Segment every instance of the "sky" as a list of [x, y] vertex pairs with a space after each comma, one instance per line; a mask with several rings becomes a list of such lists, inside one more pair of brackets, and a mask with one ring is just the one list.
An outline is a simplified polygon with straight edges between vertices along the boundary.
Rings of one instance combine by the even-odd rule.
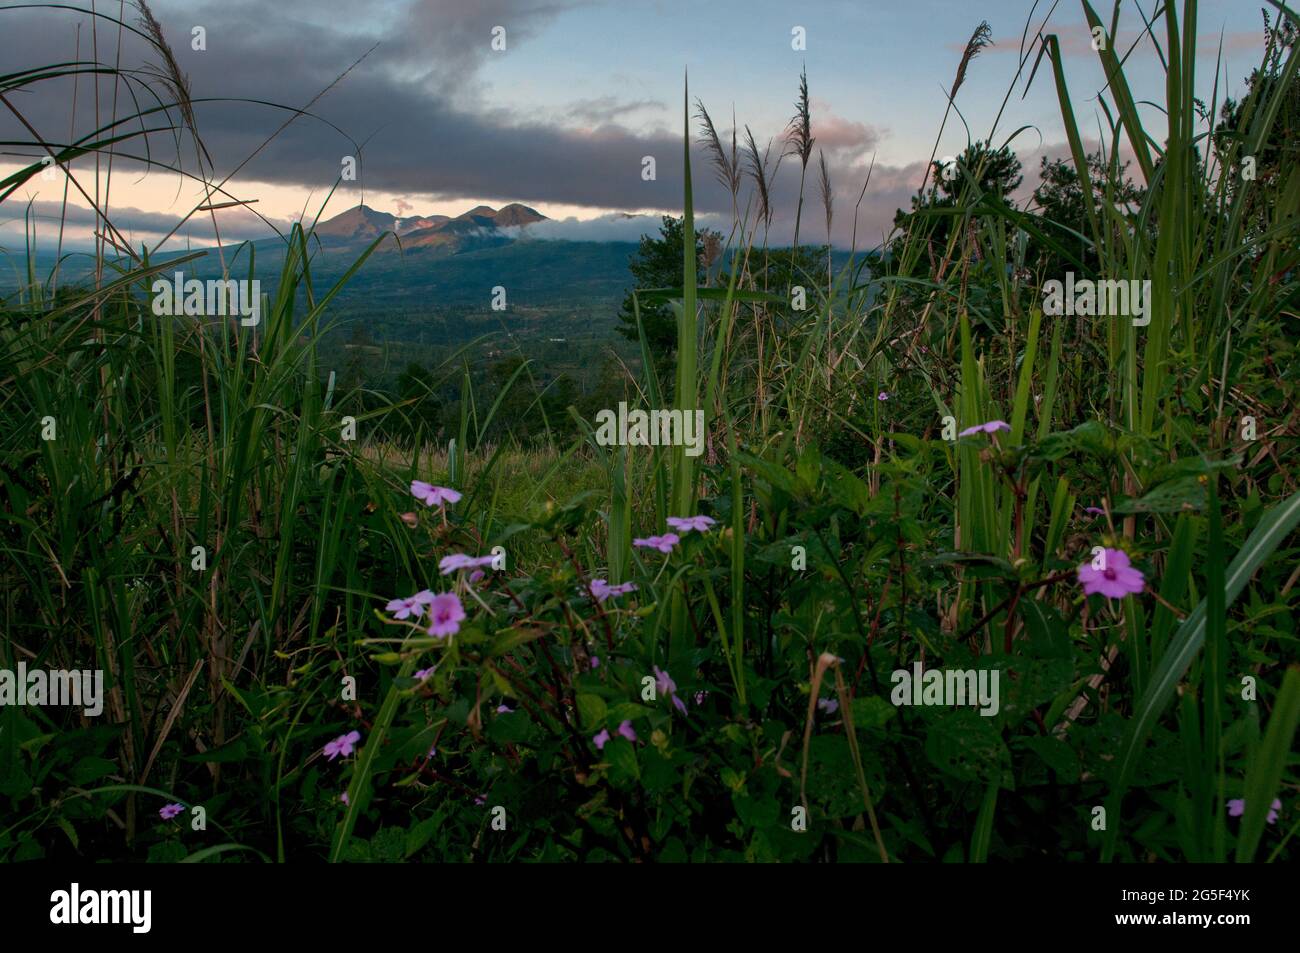
[[[1023, 34], [1058, 34], [1074, 106], [1084, 130], [1097, 130], [1103, 77], [1078, 0], [711, 0], [373, 0], [156, 0], [151, 7], [190, 86], [197, 128], [225, 197], [256, 203], [215, 212], [223, 241], [263, 237], [299, 218], [329, 217], [359, 203], [397, 215], [458, 214], [477, 204], [525, 203], [556, 221], [539, 229], [540, 237], [632, 240], [682, 205], [685, 84], [689, 82], [691, 138], [698, 137], [697, 98], [728, 145], [734, 127], [780, 155], [803, 69], [808, 74], [815, 151], [823, 149], [835, 197], [830, 240], [839, 247], [876, 245], [923, 180], [963, 48], [982, 18], [991, 25], [994, 44], [971, 63], [936, 154], [957, 155], [971, 138], [1010, 142], [1025, 164], [1025, 188], [1032, 188], [1040, 157], [1066, 154], [1058, 101], [1046, 63], [1026, 92], [1033, 55], [1017, 79]], [[134, 244], [154, 246], [205, 197], [199, 182], [124, 157], [116, 161], [112, 180], [87, 157], [72, 165], [73, 184], [58, 170], [29, 182], [0, 206], [0, 248], [21, 251], [29, 208], [40, 245], [56, 241], [65, 200], [63, 248], [84, 246], [97, 218], [79, 191], [109, 202], [111, 220]], [[0, 73], [80, 58], [112, 64], [118, 57], [116, 23], [75, 10], [25, 10], [0, 2]], [[1217, 60], [1220, 91], [1238, 92], [1263, 51], [1262, 4], [1251, 0], [1203, 0], [1199, 5], [1197, 87], [1206, 103], [1214, 96]], [[32, 85], [0, 104], [0, 140], [29, 139], [23, 120], [51, 143], [96, 129], [96, 88], [87, 76], [76, 89], [65, 79]], [[1130, 54], [1137, 95], [1160, 99], [1164, 80], [1156, 51], [1141, 29], [1158, 0], [1123, 0], [1115, 45]], [[727, 229], [732, 202], [697, 143], [692, 154], [696, 209], [703, 223]], [[775, 180], [773, 242], [789, 240], [799, 186], [799, 162], [787, 157]], [[200, 167], [193, 142], [157, 132], [148, 138], [152, 158], [196, 174]], [[163, 247], [169, 252], [213, 242], [212, 215], [193, 216]], [[803, 235], [826, 239], [825, 220], [814, 169], [808, 168]], [[143, 81], [160, 60], [141, 40], [127, 33], [119, 57]], [[0, 178], [33, 161], [37, 154], [0, 145]], [[98, 88], [100, 125], [112, 114], [113, 82], [104, 77]], [[336, 183], [346, 156], [358, 156], [358, 179]], [[128, 111], [125, 84], [117, 90], [119, 115]], [[656, 161], [653, 182], [643, 176], [647, 155]], [[1111, 20], [1107, 0], [1093, 0], [1105, 21]], [[119, 4], [99, 0], [98, 12], [116, 13]], [[137, 26], [140, 15], [128, 4], [126, 22]], [[122, 151], [146, 154], [138, 139]]]

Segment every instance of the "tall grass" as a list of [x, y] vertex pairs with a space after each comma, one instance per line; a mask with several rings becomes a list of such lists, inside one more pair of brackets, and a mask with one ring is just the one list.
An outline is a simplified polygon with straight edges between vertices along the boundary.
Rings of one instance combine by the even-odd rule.
[[[1248, 860], [1260, 854], [1269, 803], [1294, 782], [1291, 751], [1300, 705], [1294, 665], [1242, 715], [1241, 666], [1263, 680], [1296, 659], [1262, 620], [1291, 616], [1295, 576], [1278, 592], [1260, 591], [1292, 549], [1300, 517], [1291, 423], [1272, 421], [1258, 446], [1235, 442], [1236, 406], [1284, 417], [1289, 369], [1260, 359], [1294, 317], [1300, 259], [1300, 169], [1282, 165], [1264, 203], [1241, 185], [1240, 165], [1261, 154], [1284, 114], [1300, 47], [1276, 52], [1276, 82], [1259, 84], [1225, 129], [1217, 96], [1198, 110], [1197, 3], [1160, 6], [1149, 31], [1165, 73], [1164, 99], [1144, 111], [1130, 81], [1132, 68], [1114, 43], [1099, 51], [1105, 182], [1094, 182], [1059, 36], [1030, 27], [1007, 98], [1021, 84], [1052, 82], [1080, 188], [1086, 231], [1074, 234], [981, 185], [990, 151], [968, 150], [950, 206], [922, 205], [886, 252], [835, 273], [820, 257], [799, 255], [804, 179], [818, 121], [801, 80], [787, 154], [801, 162], [793, 249], [769, 248], [775, 167], [745, 127], [744, 180], [733, 127], [730, 151], [701, 102], [696, 109], [719, 176], [732, 195], [732, 230], [724, 268], [705, 274], [696, 262], [690, 93], [684, 89], [682, 285], [633, 298], [672, 301], [678, 319], [671, 395], [660, 393], [662, 356], [641, 336], [642, 379], [634, 383], [647, 407], [706, 412], [709, 454], [696, 461], [682, 447], [602, 448], [580, 419], [582, 438], [544, 452], [485, 442], [525, 364], [498, 394], [475, 394], [466, 370], [461, 421], [448, 446], [371, 440], [367, 429], [404, 410], [399, 404], [361, 410], [319, 363], [318, 341], [334, 327], [331, 305], [374, 246], [326, 289], [314, 280], [308, 227], [287, 234], [274, 295], [255, 329], [227, 320], [158, 319], [148, 311], [151, 280], [197, 258], [156, 249], [121, 256], [106, 200], [94, 280], [80, 286], [35, 271], [0, 305], [0, 576], [4, 584], [0, 663], [104, 668], [114, 736], [84, 719], [0, 710], [0, 774], [25, 773], [33, 738], [68, 737], [71, 779], [61, 797], [0, 826], [0, 851], [22, 856], [54, 829], [130, 849], [142, 831], [141, 798], [180, 797], [198, 769], [216, 799], [241, 797], [226, 841], [195, 852], [252, 851], [283, 861], [296, 853], [305, 823], [289, 797], [307, 778], [321, 735], [357, 721], [368, 734], [347, 786], [348, 806], [319, 841], [334, 861], [355, 857], [379, 779], [441, 738], [450, 718], [412, 730], [397, 721], [410, 696], [419, 637], [375, 656], [376, 608], [392, 596], [438, 586], [430, 551], [482, 551], [509, 539], [511, 566], [527, 593], [564, 613], [570, 635], [587, 627], [547, 585], [569, 568], [642, 587], [635, 628], [646, 658], [675, 672], [703, 670], [720, 699], [725, 725], [702, 749], [742, 736], [760, 766], [797, 747], [806, 810], [817, 794], [808, 766], [821, 736], [843, 734], [864, 821], [832, 819], [835, 839], [885, 861], [935, 850], [947, 841], [939, 808], [960, 831], [948, 856], [981, 862], [1006, 850], [1025, 826], [1028, 804], [999, 773], [962, 781], [969, 804], [952, 811], [914, 766], [923, 737], [940, 738], [925, 716], [872, 704], [890, 693], [882, 669], [925, 663], [1013, 670], [1052, 688], [970, 747], [1062, 755], [1083, 728], [1120, 733], [1106, 776], [1064, 781], [1080, 811], [1104, 802], [1109, 822], [1101, 835], [1078, 834], [1091, 857]], [[85, 198], [78, 161], [178, 168], [125, 149], [163, 133], [198, 157], [192, 174], [212, 198], [236, 200], [210, 171], [184, 78], [150, 14], [142, 25], [92, 14], [146, 41], [163, 64], [161, 76], [79, 61], [0, 77], [0, 102], [20, 116], [18, 93], [39, 83], [101, 77], [130, 88], [142, 107], [66, 144], [31, 139], [32, 163], [0, 182], [0, 204], [53, 160]], [[521, 596], [509, 589], [518, 627], [486, 652], [460, 726], [480, 742], [482, 696], [503, 686], [537, 702], [540, 724], [580, 752], [576, 713], [595, 703], [563, 672]], [[1032, 241], [1089, 277], [1151, 279], [1151, 324], [1073, 321], [1044, 315], [1042, 283], [1053, 277], [1027, 256]], [[718, 520], [717, 564], [665, 563], [661, 572], [631, 540], [704, 508]], [[1074, 575], [1100, 541], [1148, 565], [1148, 592], [1113, 606], [1080, 597]], [[410, 524], [411, 479], [442, 480], [466, 492], [456, 518]], [[536, 693], [491, 666], [529, 639], [541, 676]], [[1157, 743], [1175, 744], [1185, 769], [1164, 789], [1139, 777]], [[1117, 157], [1130, 150], [1146, 189], [1136, 210], [1117, 204], [1123, 172]], [[1009, 427], [994, 440], [940, 437], [946, 416], [962, 428], [1001, 418]], [[833, 725], [817, 719], [818, 690], [830, 667], [843, 714]], [[990, 34], [981, 23], [963, 55], [945, 116]], [[109, 834], [67, 804], [111, 796]], [[795, 711], [772, 752], [751, 728]], [[1225, 802], [1239, 793], [1247, 808], [1230, 850]], [[374, 710], [341, 698], [340, 680], [357, 676]], [[834, 192], [824, 160], [818, 164], [828, 235]], [[256, 277], [250, 246], [221, 260]], [[582, 782], [596, 763], [572, 752], [567, 766]], [[586, 656], [571, 643], [554, 646], [574, 670]], [[807, 289], [810, 307], [791, 311], [791, 285]], [[923, 744], [934, 764], [945, 764], [943, 739]], [[808, 551], [809, 569], [789, 567], [795, 545]], [[1013, 144], [997, 120], [983, 141]], [[1088, 23], [1114, 32], [1084, 0]]]

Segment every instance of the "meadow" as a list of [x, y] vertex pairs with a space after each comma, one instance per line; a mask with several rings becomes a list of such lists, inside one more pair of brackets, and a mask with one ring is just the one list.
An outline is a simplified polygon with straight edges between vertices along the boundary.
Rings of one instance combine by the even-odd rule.
[[[178, 266], [128, 248], [106, 215], [95, 273], [65, 281], [28, 248], [20, 288], [0, 300], [0, 669], [103, 670], [105, 711], [0, 704], [0, 859], [252, 862], [356, 861], [1283, 862], [1297, 857], [1300, 713], [1297, 354], [1300, 313], [1300, 16], [1275, 3], [1265, 57], [1238, 98], [1196, 99], [1196, 76], [1217, 66], [1197, 48], [1197, 3], [1160, 4], [1149, 26], [1167, 81], [1155, 105], [1134, 97], [1124, 49], [1101, 44], [1100, 137], [1081, 129], [1058, 36], [1027, 31], [998, 124], [931, 173], [883, 248], [855, 249], [840, 263], [767, 242], [776, 202], [796, 203], [805, 246], [848, 209], [833, 207], [806, 82], [800, 83], [781, 161], [801, 164], [808, 195], [774, 194], [774, 151], [717, 131], [705, 105], [683, 90], [680, 285], [636, 290], [636, 314], [669, 313], [675, 337], [663, 348], [642, 330], [622, 385], [635, 406], [704, 412], [708, 434], [698, 458], [678, 446], [606, 446], [576, 406], [525, 440], [511, 435], [512, 391], [528, 380], [528, 362], [490, 388], [455, 348], [429, 373], [459, 394], [454, 428], [421, 420], [416, 397], [392, 398], [336, 377], [318, 349], [340, 326], [336, 302], [376, 254], [374, 245], [327, 283], [315, 276], [310, 222], [286, 235], [259, 324], [155, 315], [150, 288]], [[83, 73], [136, 91], [76, 142], [27, 141], [28, 165], [0, 182], [0, 209], [21, 216], [22, 186], [52, 165], [70, 177], [127, 155], [203, 182], [223, 202], [221, 179], [206, 163], [188, 89], [146, 4], [134, 17], [96, 16], [150, 42], [158, 69], [86, 60], [0, 76], [0, 98], [21, 114], [22, 91]], [[1052, 169], [1058, 188], [1017, 200], [998, 166], [1018, 143], [1015, 103], [1026, 82], [1056, 89], [1071, 155]], [[1144, 319], [1043, 307], [1066, 276], [1146, 287]], [[736, 214], [721, 255], [698, 255], [692, 182], [707, 174], [731, 190]], [[137, 148], [146, 128], [174, 137], [193, 161], [177, 170]], [[997, 688], [997, 706], [948, 699], [951, 684]], [[949, 100], [990, 39], [982, 24], [967, 45]], [[1082, 2], [1087, 22], [1110, 36], [1116, 20]]]

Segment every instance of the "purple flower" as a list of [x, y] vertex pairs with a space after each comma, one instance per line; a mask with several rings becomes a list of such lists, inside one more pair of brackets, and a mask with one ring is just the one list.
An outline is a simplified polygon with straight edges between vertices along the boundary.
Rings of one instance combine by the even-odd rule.
[[590, 661], [590, 667], [594, 669], [600, 665], [600, 660], [598, 656], [591, 656]]
[[347, 805], [350, 803], [348, 794], [345, 790], [340, 796], [340, 800], [343, 804]]
[[656, 665], [652, 667], [655, 674], [657, 690], [659, 694], [671, 694], [675, 692], [676, 686], [669, 674]]
[[999, 420], [995, 420], [971, 427], [962, 431], [957, 435], [960, 437], [970, 436], [980, 432], [992, 434], [998, 431], [1011, 431], [1010, 425], [1003, 421]]
[[475, 796], [474, 803], [476, 806], [480, 806], [486, 803], [486, 797], [483, 795]]
[[494, 557], [490, 556], [480, 557], [471, 557], [460, 552], [443, 557], [439, 562], [439, 567], [442, 575], [447, 575], [455, 571], [467, 568], [477, 568], [491, 565]]
[[410, 486], [412, 495], [424, 502], [428, 506], [443, 505], [449, 503], [454, 504], [462, 498], [461, 494], [453, 489], [433, 485], [423, 481], [413, 480]]
[[395, 618], [401, 620], [411, 617], [418, 619], [423, 613], [424, 607], [432, 601], [435, 595], [429, 590], [423, 590], [410, 597], [395, 599], [388, 602], [386, 606], [386, 611], [393, 612]]
[[1142, 592], [1145, 586], [1143, 573], [1131, 566], [1128, 555], [1122, 550], [1106, 548], [1101, 560], [1104, 569], [1094, 568], [1093, 563], [1085, 563], [1078, 568], [1078, 578], [1083, 587], [1085, 595], [1101, 594], [1110, 599], [1119, 599], [1129, 594]]
[[440, 593], [429, 602], [429, 612], [430, 624], [427, 633], [438, 638], [454, 634], [460, 629], [460, 624], [466, 617], [461, 601], [455, 593]]
[[887, 401], [890, 397], [889, 392], [884, 391], [879, 392], [877, 397], [878, 401]]
[[633, 743], [637, 740], [637, 736], [633, 728], [630, 720], [625, 720], [618, 726], [617, 733]]
[[674, 706], [678, 708], [684, 715], [687, 710], [686, 705], [676, 693], [676, 687], [675, 683], [668, 673], [662, 670], [656, 665], [653, 669], [656, 679], [656, 685], [658, 694], [669, 696]]
[[680, 541], [679, 536], [673, 533], [667, 533], [661, 536], [653, 536], [645, 538], [634, 538], [633, 544], [639, 547], [656, 549], [662, 553], [669, 553]]
[[355, 744], [360, 741], [361, 737], [360, 733], [354, 730], [345, 735], [340, 736], [324, 746], [323, 751], [328, 760], [333, 760], [340, 755], [349, 756], [353, 753]]
[[[1227, 803], [1229, 817], [1239, 817], [1243, 815], [1245, 808], [1245, 800], [1240, 798], [1238, 799], [1230, 799]], [[1270, 806], [1270, 810], [1266, 817], [1266, 822], [1271, 825], [1276, 822], [1282, 803], [1280, 799], [1274, 799]]]
[[697, 515], [689, 517], [668, 517], [666, 521], [669, 526], [681, 533], [686, 533], [691, 531], [706, 532], [717, 523], [715, 519], [705, 515]]
[[694, 694], [694, 700], [696, 705], [699, 706], [703, 704], [709, 693], [701, 689]]
[[428, 668], [416, 671], [413, 676], [416, 679], [422, 681], [433, 675], [436, 670], [437, 666], [435, 665]]
[[598, 750], [603, 750], [605, 744], [611, 740], [611, 736], [608, 729], [603, 729], [593, 736], [592, 740]]
[[1105, 515], [1105, 510], [1101, 508], [1088, 506], [1090, 507], [1085, 507], [1084, 512], [1090, 515]]
[[509, 708], [509, 706], [503, 703], [496, 708], [496, 712], [501, 714], [508, 713], [512, 713], [513, 709]]
[[589, 586], [589, 593], [596, 601], [602, 603], [609, 598], [623, 595], [635, 591], [638, 587], [633, 583], [625, 583], [614, 586], [609, 585], [605, 579], [601, 578], [592, 580]]
[[828, 715], [833, 714], [838, 710], [839, 705], [838, 700], [822, 698], [817, 701], [817, 708]]
[[470, 585], [476, 584], [484, 578], [485, 578], [485, 574], [483, 570], [479, 569], [475, 569], [468, 578], [468, 581]]
[[172, 803], [164, 806], [159, 810], [160, 817], [164, 820], [170, 820], [183, 812], [183, 805], [176, 803]]

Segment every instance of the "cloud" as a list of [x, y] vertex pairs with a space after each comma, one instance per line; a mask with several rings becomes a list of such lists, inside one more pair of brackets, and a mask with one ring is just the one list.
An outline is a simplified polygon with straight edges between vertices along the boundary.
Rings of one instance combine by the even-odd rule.
[[621, 116], [642, 110], [652, 110], [661, 111], [667, 108], [662, 101], [650, 99], [623, 101], [613, 96], [608, 96], [578, 100], [570, 104], [565, 113], [566, 118], [591, 125], [600, 125], [611, 122]]
[[[31, 214], [36, 224], [38, 240], [44, 243], [57, 241], [60, 221], [65, 227], [65, 242], [70, 239], [82, 243], [93, 238], [93, 233], [101, 224], [98, 214], [78, 201], [71, 201], [65, 206], [60, 201], [36, 200], [30, 204]], [[182, 215], [144, 210], [132, 207], [117, 207], [109, 209], [109, 216], [114, 226], [128, 238], [141, 235], [160, 236], [172, 230]], [[275, 234], [255, 215], [246, 208], [230, 208], [215, 211], [223, 242], [269, 237]], [[210, 213], [196, 213], [178, 233], [194, 244], [207, 245], [216, 241]], [[0, 230], [21, 231], [28, 204], [6, 203], [0, 210]], [[271, 220], [284, 233], [290, 226], [288, 220]]]
[[[601, 214], [593, 219], [549, 223], [535, 235], [633, 241], [658, 227], [657, 215], [619, 218], [607, 210], [680, 209], [684, 188], [680, 132], [650, 125], [633, 130], [618, 122], [634, 113], [664, 109], [658, 100], [601, 93], [558, 106], [561, 121], [479, 103], [479, 83], [492, 84], [495, 65], [577, 5], [557, 0], [427, 0], [395, 6], [378, 0], [385, 15], [359, 20], [333, 16], [315, 0], [226, 0], [177, 5], [159, 13], [182, 70], [190, 76], [200, 130], [220, 179], [244, 163], [236, 181], [324, 189], [334, 186], [345, 156], [359, 156], [359, 180], [343, 184], [333, 203], [335, 212], [359, 201], [363, 190], [405, 196], [394, 204], [399, 214], [415, 210], [412, 197], [433, 195], [474, 204], [489, 195], [534, 205], [583, 206]], [[853, 235], [854, 211], [872, 153], [883, 138], [879, 128], [839, 116], [820, 98], [813, 103], [813, 132], [827, 157], [835, 198], [833, 241], [846, 246]], [[72, 59], [76, 26], [88, 19], [71, 11], [0, 11], [0, 60], [9, 70]], [[857, 217], [859, 247], [879, 241], [899, 207], [906, 208], [926, 169], [921, 160], [896, 166], [877, 165]], [[14, 102], [47, 138], [58, 143], [67, 137], [72, 84], [54, 81], [30, 88]], [[787, 242], [793, 235], [799, 176], [798, 161], [787, 157], [774, 182], [773, 243]], [[693, 152], [695, 204], [702, 222], [730, 214], [732, 198], [716, 180], [707, 156], [697, 147]], [[825, 241], [815, 172], [809, 169], [800, 234], [809, 241]], [[114, 215], [122, 227], [167, 232], [175, 217], [125, 208]], [[221, 213], [222, 233], [261, 236], [266, 230], [245, 209]], [[312, 109], [271, 138], [293, 113], [235, 99], [245, 97]], [[136, 38], [123, 49], [123, 62], [134, 66], [157, 58]], [[0, 139], [28, 138], [13, 116], [0, 111]], [[156, 158], [177, 161], [168, 135], [149, 139]], [[193, 23], [207, 29], [207, 51], [191, 50], [188, 38]], [[760, 146], [775, 135], [774, 153], [780, 152], [782, 130], [754, 125]], [[506, 27], [506, 53], [491, 51], [492, 27]], [[326, 93], [320, 93], [378, 41], [379, 46]], [[1089, 33], [1080, 25], [1070, 36], [1091, 54]], [[114, 169], [134, 175], [141, 167], [120, 156]], [[83, 134], [91, 129], [90, 110], [81, 109], [77, 121]], [[740, 198], [742, 212], [750, 200], [752, 182], [746, 176]], [[656, 160], [653, 180], [642, 177], [646, 156]], [[122, 153], [144, 154], [142, 142], [123, 143]], [[211, 228], [196, 216], [188, 235]], [[101, 101], [111, 99], [112, 84], [101, 84]], [[192, 168], [192, 147], [181, 152]], [[84, 80], [79, 102], [88, 102]], [[730, 127], [718, 131], [729, 142]]]
[[[1223, 54], [1261, 52], [1265, 49], [1262, 31], [1234, 31], [1222, 33], [1202, 33], [1197, 36], [1197, 55], [1213, 57], [1218, 53], [1221, 38]], [[1094, 40], [1091, 27], [1083, 20], [1067, 24], [1047, 24], [1041, 26], [1042, 35], [1055, 34], [1062, 56], [1096, 58], [1099, 52], [1093, 48]], [[1150, 34], [1140, 22], [1134, 21], [1124, 25], [1113, 41], [1114, 47], [1123, 56], [1140, 51], [1154, 54]], [[1022, 41], [1026, 52], [1031, 58], [1036, 56], [1038, 23], [1026, 36], [1019, 33], [994, 39], [986, 51], [1020, 54]], [[946, 43], [947, 48], [959, 54], [964, 50], [964, 41]], [[1156, 32], [1163, 46], [1165, 39], [1162, 33]]]
[[[508, 55], [512, 48], [533, 38], [541, 28], [562, 13], [588, 4], [557, 0], [422, 0], [417, 0], [397, 19], [395, 27], [385, 39], [386, 55], [405, 65], [415, 65], [440, 81], [462, 79], [472, 74], [490, 57]], [[505, 50], [493, 50], [493, 40], [498, 34], [504, 39]]]
[[[620, 213], [603, 214], [593, 218], [581, 220], [573, 217], [536, 223], [523, 228], [513, 228], [501, 230], [511, 237], [527, 240], [548, 240], [610, 242], [638, 242], [642, 235], [658, 236], [662, 222], [662, 213]], [[730, 224], [719, 212], [698, 216], [695, 227], [702, 230], [708, 228], [721, 229]]]

